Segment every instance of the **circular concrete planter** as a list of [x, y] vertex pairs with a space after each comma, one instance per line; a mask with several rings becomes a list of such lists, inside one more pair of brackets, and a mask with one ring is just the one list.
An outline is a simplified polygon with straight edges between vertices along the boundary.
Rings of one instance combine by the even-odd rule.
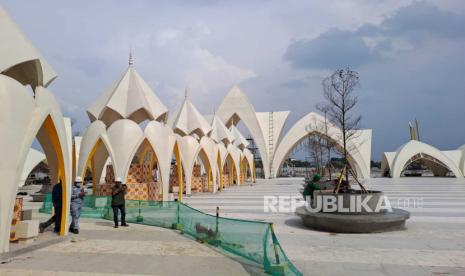
[[[369, 193], [354, 192], [354, 193], [333, 194], [332, 192], [320, 191], [315, 191], [312, 206], [315, 209], [318, 200], [324, 203], [325, 197], [332, 197], [332, 200], [336, 205], [341, 203], [344, 208], [350, 209], [350, 211], [337, 209], [338, 210], [331, 210], [309, 211], [306, 206], [298, 207], [295, 214], [302, 218], [304, 225], [312, 229], [338, 233], [365, 233], [389, 231], [404, 229], [406, 220], [410, 217], [410, 213], [404, 210], [393, 208], [390, 210], [382, 209], [377, 212], [375, 212], [379, 203], [385, 206], [385, 201], [383, 192], [379, 191], [369, 191]], [[356, 206], [362, 199], [369, 210], [362, 208], [357, 210]], [[355, 200], [355, 204], [350, 202]]]
[[305, 226], [317, 230], [339, 233], [366, 233], [390, 231], [405, 229], [405, 222], [410, 216], [410, 212], [403, 210], [394, 208], [392, 212], [364, 214], [356, 214], [352, 215], [337, 213], [316, 213], [308, 212], [304, 205], [296, 209], [296, 214], [301, 217]]

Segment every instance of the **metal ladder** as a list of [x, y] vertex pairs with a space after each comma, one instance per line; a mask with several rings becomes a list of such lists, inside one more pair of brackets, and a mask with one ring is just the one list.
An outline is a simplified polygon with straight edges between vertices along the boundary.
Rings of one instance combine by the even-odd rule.
[[274, 119], [273, 112], [269, 112], [268, 132], [268, 147], [269, 151], [268, 153], [270, 165], [270, 179], [273, 173], [273, 165], [274, 145]]

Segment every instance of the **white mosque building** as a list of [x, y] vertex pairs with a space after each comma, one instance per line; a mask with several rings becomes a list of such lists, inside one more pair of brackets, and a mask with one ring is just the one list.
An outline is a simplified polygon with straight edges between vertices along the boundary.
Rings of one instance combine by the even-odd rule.
[[[247, 148], [248, 142], [236, 126], [242, 121], [257, 145], [263, 165], [265, 178], [277, 177], [283, 163], [293, 149], [307, 136], [316, 133], [320, 135], [326, 120], [320, 115], [312, 112], [297, 121], [287, 132], [283, 132], [290, 111], [266, 112], [257, 112], [245, 94], [238, 86], [234, 86], [227, 94], [214, 115], [202, 115], [186, 95], [178, 111], [170, 112], [136, 70], [131, 57], [126, 72], [88, 108], [87, 113], [90, 123], [81, 137], [73, 137], [70, 119], [63, 117], [60, 107], [54, 95], [47, 87], [57, 77], [52, 68], [0, 6], [0, 131], [0, 151], [5, 158], [0, 159], [0, 176], [2, 188], [0, 195], [0, 252], [8, 252], [14, 205], [19, 204], [16, 195], [25, 178], [38, 163], [46, 159], [50, 172], [52, 183], [63, 182], [63, 209], [61, 235], [67, 235], [68, 227], [71, 183], [75, 176], [85, 176], [91, 171], [94, 194], [105, 195], [116, 177], [121, 177], [134, 192], [131, 197], [152, 200], [179, 200], [196, 192], [218, 192], [232, 185], [240, 185], [255, 181], [254, 155]], [[370, 178], [371, 130], [361, 130], [350, 143], [349, 161], [359, 178]], [[341, 131], [330, 124], [326, 135], [337, 145], [341, 146]], [[45, 152], [41, 153], [30, 148], [36, 138]]]

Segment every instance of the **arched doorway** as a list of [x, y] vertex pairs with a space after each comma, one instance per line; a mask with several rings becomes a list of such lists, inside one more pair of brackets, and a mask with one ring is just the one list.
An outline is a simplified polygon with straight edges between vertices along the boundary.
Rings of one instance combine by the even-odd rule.
[[66, 231], [66, 220], [69, 208], [66, 203], [67, 201], [68, 187], [64, 155], [62, 151], [62, 146], [54, 123], [50, 115], [48, 115], [37, 133], [37, 139], [42, 147], [46, 156], [50, 171], [51, 179], [52, 183], [55, 185], [60, 182], [62, 186], [62, 198], [63, 206], [62, 204], [61, 222], [60, 235], [64, 235]]
[[[396, 178], [403, 176], [416, 176], [423, 175], [423, 173], [414, 173], [427, 168], [430, 170], [429, 175], [440, 176], [448, 176], [463, 177], [463, 175], [456, 163], [452, 159], [448, 157], [447, 153], [443, 152], [432, 146], [416, 140], [412, 140], [403, 145], [394, 153], [385, 153], [383, 160], [384, 161], [382, 166], [387, 176], [389, 173], [391, 177]], [[419, 170], [409, 170], [411, 169], [421, 169]]]
[[[307, 151], [313, 151], [312, 155], [307, 152], [308, 156], [305, 157], [304, 164], [311, 163], [316, 168], [316, 172], [321, 174], [328, 173], [323, 167], [331, 166], [332, 158], [342, 158], [343, 149], [340, 142], [332, 137], [326, 135], [319, 131], [313, 130], [308, 132], [297, 140], [296, 139], [292, 145], [290, 145], [285, 154], [278, 157], [275, 156], [275, 162], [279, 162], [277, 164], [273, 163], [273, 166], [277, 165], [276, 169], [277, 171], [276, 176], [279, 176], [282, 170], [284, 164], [297, 149]], [[361, 170], [361, 166], [353, 156], [352, 152], [357, 150], [353, 148], [348, 154], [348, 162], [354, 176], [358, 177], [362, 175]], [[317, 139], [331, 144], [330, 157], [328, 161], [327, 154], [327, 149], [324, 144], [320, 145], [321, 148], [313, 148], [312, 149], [310, 139], [317, 138]], [[330, 172], [334, 172], [333, 170], [329, 170]], [[342, 170], [342, 167], [338, 168]]]
[[431, 176], [446, 177], [457, 177], [450, 169], [446, 164], [430, 155], [423, 153], [418, 153], [410, 158], [406, 163], [403, 168], [401, 172], [401, 176]]
[[114, 172], [114, 160], [108, 149], [107, 145], [103, 142], [102, 138], [98, 138], [98, 139], [84, 162], [84, 166], [80, 175], [86, 183], [91, 176], [92, 186], [92, 192], [94, 193], [97, 186], [101, 184], [102, 175], [103, 173], [108, 174], [109, 172], [106, 167], [109, 163], [109, 159], [110, 157], [112, 168], [111, 168]]
[[198, 192], [213, 192], [213, 171], [212, 166], [207, 154], [203, 148], [200, 149], [197, 155], [196, 161], [194, 165], [192, 176], [192, 190], [196, 190]]
[[237, 177], [235, 169], [236, 168], [234, 160], [231, 155], [231, 154], [228, 153], [225, 159], [223, 166], [222, 172], [223, 182], [224, 188], [238, 183], [237, 181]]
[[173, 152], [170, 165], [170, 171], [169, 192], [173, 193], [177, 192], [177, 200], [182, 202], [183, 196], [186, 192], [186, 186], [184, 170], [183, 166], [180, 151], [179, 144], [180, 143], [176, 142], [173, 148]]
[[251, 181], [252, 175], [252, 168], [250, 167], [250, 163], [245, 154], [241, 160], [242, 164], [241, 169], [241, 178], [243, 179], [243, 183], [246, 183]]
[[[289, 153], [307, 137], [311, 135], [322, 137], [332, 143], [337, 152], [342, 152], [343, 145], [341, 131], [340, 129], [325, 120], [325, 118], [317, 113], [311, 112], [296, 122], [280, 141], [274, 153], [272, 165], [272, 176], [276, 177]], [[347, 141], [348, 157], [348, 163], [352, 168], [355, 175], [359, 178], [365, 179], [370, 177], [371, 130], [356, 130], [351, 139]]]
[[66, 214], [69, 210], [69, 187], [71, 179], [71, 162], [70, 158], [71, 148], [69, 144], [70, 140], [70, 120], [62, 117], [58, 104], [52, 94], [43, 87], [36, 87], [34, 99], [23, 85], [12, 79], [0, 74], [0, 95], [1, 100], [0, 116], [2, 120], [0, 127], [1, 138], [0, 149], [4, 157], [0, 164], [0, 175], [3, 183], [0, 195], [0, 252], [5, 252], [9, 250], [9, 240], [14, 207], [21, 175], [24, 170], [28, 153], [33, 145], [34, 139], [37, 139], [37, 143], [43, 148], [50, 171], [50, 179], [52, 183], [57, 183], [61, 178], [63, 187], [62, 200], [65, 206], [60, 219], [61, 225], [60, 234], [64, 235], [67, 231], [66, 224], [67, 218]]
[[134, 200], [140, 200], [159, 201], [163, 199], [163, 190], [161, 173], [159, 169], [160, 165], [158, 162], [158, 155], [148, 139], [144, 138], [138, 146], [131, 159], [131, 162], [127, 172], [125, 173], [126, 177], [126, 182], [128, 189], [126, 196], [127, 199]]

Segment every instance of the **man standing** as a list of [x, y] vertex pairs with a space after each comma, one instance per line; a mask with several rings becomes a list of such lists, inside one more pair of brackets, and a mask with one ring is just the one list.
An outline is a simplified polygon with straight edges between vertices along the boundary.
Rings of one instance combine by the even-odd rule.
[[79, 220], [83, 202], [83, 197], [84, 199], [85, 194], [82, 187], [82, 179], [79, 175], [78, 178], [77, 176], [73, 185], [71, 199], [71, 212], [72, 220], [69, 231], [76, 234], [79, 234]]
[[39, 232], [43, 234], [44, 230], [52, 224], [55, 223], [54, 231], [55, 233], [59, 233], [61, 228], [62, 208], [62, 187], [61, 178], [58, 183], [53, 186], [52, 193], [52, 202], [54, 209], [54, 215], [47, 221], [39, 224]]
[[112, 188], [112, 201], [111, 205], [113, 210], [114, 224], [114, 228], [118, 228], [118, 210], [122, 211], [121, 212], [121, 226], [129, 226], [126, 224], [125, 217], [126, 214], [125, 209], [125, 196], [127, 189], [126, 185], [122, 184], [122, 179], [121, 177], [117, 177], [115, 181], [115, 185]]

